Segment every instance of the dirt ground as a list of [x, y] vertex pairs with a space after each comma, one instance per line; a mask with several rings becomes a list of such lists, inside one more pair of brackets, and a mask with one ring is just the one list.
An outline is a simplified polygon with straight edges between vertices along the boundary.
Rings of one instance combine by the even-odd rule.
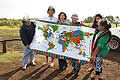
[[[58, 62], [56, 58], [55, 61], [55, 66], [54, 68], [50, 68], [46, 65], [43, 65], [44, 60], [45, 62], [45, 57], [38, 55], [35, 56], [39, 57], [36, 61], [37, 66], [28, 66], [26, 70], [25, 71], [21, 70], [21, 62], [17, 61], [16, 62], [4, 63], [0, 63], [0, 80], [91, 80], [89, 76], [94, 74], [94, 70], [92, 73], [88, 73], [87, 70], [89, 68], [89, 64], [82, 65], [81, 69], [79, 73], [79, 76], [74, 76], [71, 72], [73, 68], [72, 68], [70, 64], [70, 67], [69, 65], [67, 69], [63, 71], [59, 71], [58, 68]], [[120, 52], [112, 52], [107, 56], [105, 57], [103, 66], [103, 70], [102, 77], [103, 75], [103, 80], [120, 80]]]

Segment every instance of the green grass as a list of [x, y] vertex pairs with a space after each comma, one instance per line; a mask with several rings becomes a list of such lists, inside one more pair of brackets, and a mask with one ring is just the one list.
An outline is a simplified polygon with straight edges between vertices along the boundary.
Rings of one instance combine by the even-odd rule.
[[22, 54], [18, 52], [9, 52], [7, 53], [0, 53], [0, 63], [4, 63], [15, 62], [20, 62], [22, 59]]
[[[0, 40], [5, 40], [5, 39], [19, 38], [19, 28], [15, 27], [13, 28], [13, 27], [9, 27], [9, 26], [0, 26]], [[7, 63], [7, 62], [17, 62], [17, 61], [21, 61], [22, 54], [21, 53], [15, 52], [15, 51], [13, 52], [13, 51], [4, 54], [3, 53], [0, 53], [0, 63]], [[12, 47], [14, 44], [11, 44]], [[2, 46], [0, 46], [0, 48], [2, 48]], [[0, 43], [0, 45], [2, 44]], [[7, 43], [7, 44], [9, 44]], [[8, 45], [7, 45], [8, 46]]]
[[1, 29], [4, 30], [9, 30], [20, 29], [18, 27], [12, 26], [14, 27], [6, 26], [0, 26], [0, 31]]
[[[5, 53], [0, 53], [0, 63], [21, 63], [22, 62], [23, 52], [24, 51], [20, 52], [22, 51], [18, 52], [20, 51], [13, 51], [11, 52], [12, 51]], [[39, 55], [35, 54], [34, 53], [35, 57], [35, 61], [39, 61], [37, 62], [41, 61], [45, 61], [45, 56], [38, 54]]]
[[19, 38], [19, 28], [16, 27], [12, 28], [8, 26], [0, 26], [0, 38], [3, 39], [8, 39], [15, 38]]

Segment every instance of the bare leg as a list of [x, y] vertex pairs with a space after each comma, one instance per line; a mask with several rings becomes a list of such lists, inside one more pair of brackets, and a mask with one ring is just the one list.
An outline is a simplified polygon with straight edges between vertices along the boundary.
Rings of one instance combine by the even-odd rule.
[[54, 59], [55, 58], [51, 58], [51, 63], [53, 63]]
[[46, 63], [48, 63], [48, 56], [46, 56]]
[[54, 58], [51, 58], [51, 60], [50, 67], [54, 67], [54, 62], [53, 64]]

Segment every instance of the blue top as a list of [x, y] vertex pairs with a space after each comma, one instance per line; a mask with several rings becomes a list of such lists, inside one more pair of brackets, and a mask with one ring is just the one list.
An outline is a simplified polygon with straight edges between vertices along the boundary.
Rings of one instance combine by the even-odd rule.
[[22, 41], [24, 45], [24, 46], [29, 45], [30, 45], [31, 41], [32, 42], [34, 34], [35, 34], [35, 28], [36, 26], [32, 21], [29, 26], [26, 26], [24, 23], [21, 27], [20, 32], [20, 36]]

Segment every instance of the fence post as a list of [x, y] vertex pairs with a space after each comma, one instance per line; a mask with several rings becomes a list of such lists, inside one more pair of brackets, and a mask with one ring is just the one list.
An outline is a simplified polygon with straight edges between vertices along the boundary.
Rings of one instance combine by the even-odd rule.
[[4, 41], [2, 42], [3, 48], [3, 53], [6, 53], [7, 52], [6, 47], [6, 41]]

